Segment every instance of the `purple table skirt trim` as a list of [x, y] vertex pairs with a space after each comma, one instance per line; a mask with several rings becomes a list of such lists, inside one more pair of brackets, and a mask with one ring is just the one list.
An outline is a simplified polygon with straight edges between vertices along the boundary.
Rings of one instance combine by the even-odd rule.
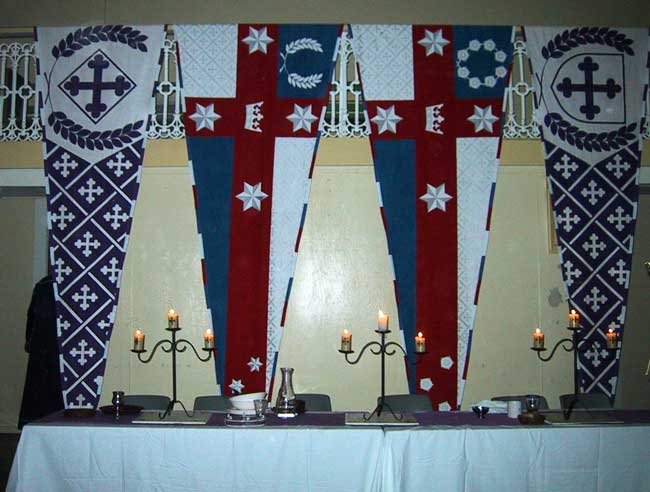
[[[124, 426], [169, 427], [220, 428], [224, 427], [225, 413], [213, 413], [206, 425], [160, 424], [162, 425], [133, 423], [133, 419], [138, 416], [122, 416], [117, 422], [112, 416], [106, 415], [98, 411], [93, 418], [64, 418], [62, 411], [52, 414], [29, 425], [58, 425], [81, 426]], [[474, 414], [470, 412], [424, 412], [415, 414], [417, 420], [421, 426], [478, 427], [505, 427], [520, 426], [518, 420], [509, 418], [504, 414], [488, 414], [485, 419], [480, 419]], [[306, 413], [290, 419], [282, 419], [272, 414], [266, 416], [265, 427], [280, 428], [321, 427], [336, 427], [345, 428], [345, 413]], [[608, 416], [629, 425], [650, 424], [650, 410], [611, 410], [606, 412]], [[410, 427], [390, 427], [394, 429], [414, 429]], [[377, 428], [375, 427], [363, 427], [353, 426], [357, 428]]]

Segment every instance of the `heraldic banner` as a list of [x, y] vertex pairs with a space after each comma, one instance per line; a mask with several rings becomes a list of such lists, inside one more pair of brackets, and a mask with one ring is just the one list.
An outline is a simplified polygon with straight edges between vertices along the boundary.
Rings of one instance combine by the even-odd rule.
[[114, 323], [119, 294], [120, 280], [138, 191], [147, 130], [153, 105], [153, 91], [158, 72], [164, 33], [163, 26], [106, 25], [90, 27], [38, 28], [36, 33], [38, 70], [37, 85], [40, 97], [47, 199], [51, 275], [54, 279], [62, 390], [65, 407], [96, 407], [99, 401], [109, 342]]
[[578, 355], [576, 385], [581, 392], [599, 392], [613, 399], [616, 389], [619, 354], [606, 351], [606, 333], [611, 327], [617, 331], [620, 340], [623, 336], [638, 199], [638, 176], [641, 153], [642, 109], [648, 78], [648, 57], [649, 37], [647, 29], [616, 29], [604, 27], [533, 27], [524, 29], [528, 53], [532, 65], [536, 103], [544, 147], [546, 169], [560, 249], [562, 272], [571, 307], [579, 313], [587, 341]]
[[[462, 398], [481, 275], [488, 242], [489, 216], [498, 169], [502, 109], [512, 53], [512, 27], [468, 27], [391, 25], [352, 25], [353, 46], [360, 70], [364, 98], [372, 129], [371, 141], [382, 215], [395, 274], [395, 285], [400, 327], [408, 355], [409, 391], [427, 394], [436, 410], [458, 409]], [[419, 330], [435, 342], [416, 364], [414, 337]]]
[[334, 63], [335, 48], [341, 27], [337, 25], [188, 25], [175, 27], [179, 48], [185, 108], [184, 120], [192, 174], [198, 226], [202, 247], [202, 265], [207, 305], [218, 351], [217, 378], [225, 395], [270, 390], [292, 282], [300, 236], [306, 213], [313, 161], [319, 133], [319, 121], [324, 110]]

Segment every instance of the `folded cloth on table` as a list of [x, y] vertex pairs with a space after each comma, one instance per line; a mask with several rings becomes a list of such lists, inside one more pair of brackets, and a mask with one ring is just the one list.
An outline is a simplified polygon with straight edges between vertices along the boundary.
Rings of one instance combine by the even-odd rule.
[[483, 400], [470, 406], [470, 408], [474, 406], [485, 406], [490, 408], [489, 413], [496, 414], [503, 413], [503, 414], [507, 413], [507, 402], [503, 401], [487, 400]]

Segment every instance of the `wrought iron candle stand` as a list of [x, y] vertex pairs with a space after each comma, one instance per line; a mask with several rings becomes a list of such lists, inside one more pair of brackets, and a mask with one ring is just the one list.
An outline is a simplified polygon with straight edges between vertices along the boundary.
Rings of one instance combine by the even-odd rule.
[[[398, 351], [395, 349], [389, 350], [390, 347], [397, 347], [406, 357], [407, 354], [401, 345], [395, 342], [386, 342], [386, 335], [392, 331], [388, 330], [374, 330], [381, 336], [380, 341], [375, 341], [369, 342], [364, 345], [356, 359], [350, 361], [349, 355], [355, 352], [352, 350], [339, 350], [339, 352], [344, 354], [346, 362], [352, 365], [357, 364], [361, 359], [365, 351], [369, 348], [372, 353], [381, 356], [381, 395], [378, 403], [374, 410], [368, 415], [363, 417], [365, 421], [370, 421], [375, 414], [379, 418], [386, 407], [397, 421], [401, 421], [403, 417], [402, 413], [396, 414], [391, 407], [385, 400], [385, 355], [392, 356]], [[423, 352], [416, 352], [416, 356], [428, 353], [425, 351]], [[419, 362], [417, 358], [415, 364]]]
[[[573, 353], [574, 386], [573, 397], [567, 409], [563, 409], [564, 420], [569, 420], [573, 410], [578, 400], [579, 395], [578, 372], [577, 368], [578, 358], [578, 354], [587, 352], [591, 348], [594, 350], [599, 350], [595, 340], [588, 340], [580, 337], [580, 332], [582, 325], [578, 324], [575, 327], [567, 326], [567, 330], [571, 331], [571, 338], [563, 338], [556, 343], [547, 357], [542, 356], [542, 352], [548, 350], [544, 347], [531, 347], [531, 350], [537, 352], [538, 359], [544, 362], [550, 361], [554, 356], [556, 351], [561, 347], [564, 351]], [[607, 347], [610, 357], [613, 352], [617, 350], [617, 347], [610, 348], [608, 345]]]
[[176, 333], [182, 329], [178, 326], [169, 326], [164, 329], [171, 332], [171, 339], [163, 339], [156, 343], [148, 358], [141, 357], [148, 350], [144, 349], [140, 350], [132, 349], [131, 352], [136, 353], [140, 362], [145, 363], [151, 362], [158, 348], [161, 347], [164, 352], [172, 354], [172, 397], [165, 411], [158, 418], [163, 419], [173, 411], [175, 404], [179, 404], [188, 417], [193, 417], [193, 412], [189, 413], [184, 405], [177, 397], [177, 377], [176, 354], [181, 353], [186, 351], [188, 347], [192, 349], [199, 360], [203, 362], [209, 361], [214, 353], [216, 359], [216, 348], [202, 348], [203, 351], [207, 352], [207, 357], [202, 357], [191, 342], [185, 339], [176, 339]]

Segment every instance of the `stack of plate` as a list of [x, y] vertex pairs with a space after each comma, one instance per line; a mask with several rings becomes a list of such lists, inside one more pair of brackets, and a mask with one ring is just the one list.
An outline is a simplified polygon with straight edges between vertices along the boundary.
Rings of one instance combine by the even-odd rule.
[[232, 407], [228, 409], [224, 424], [231, 426], [258, 426], [264, 424], [265, 419], [263, 414], [258, 416], [255, 409], [255, 400], [263, 400], [266, 395], [264, 392], [258, 392], [231, 397], [230, 400]]

